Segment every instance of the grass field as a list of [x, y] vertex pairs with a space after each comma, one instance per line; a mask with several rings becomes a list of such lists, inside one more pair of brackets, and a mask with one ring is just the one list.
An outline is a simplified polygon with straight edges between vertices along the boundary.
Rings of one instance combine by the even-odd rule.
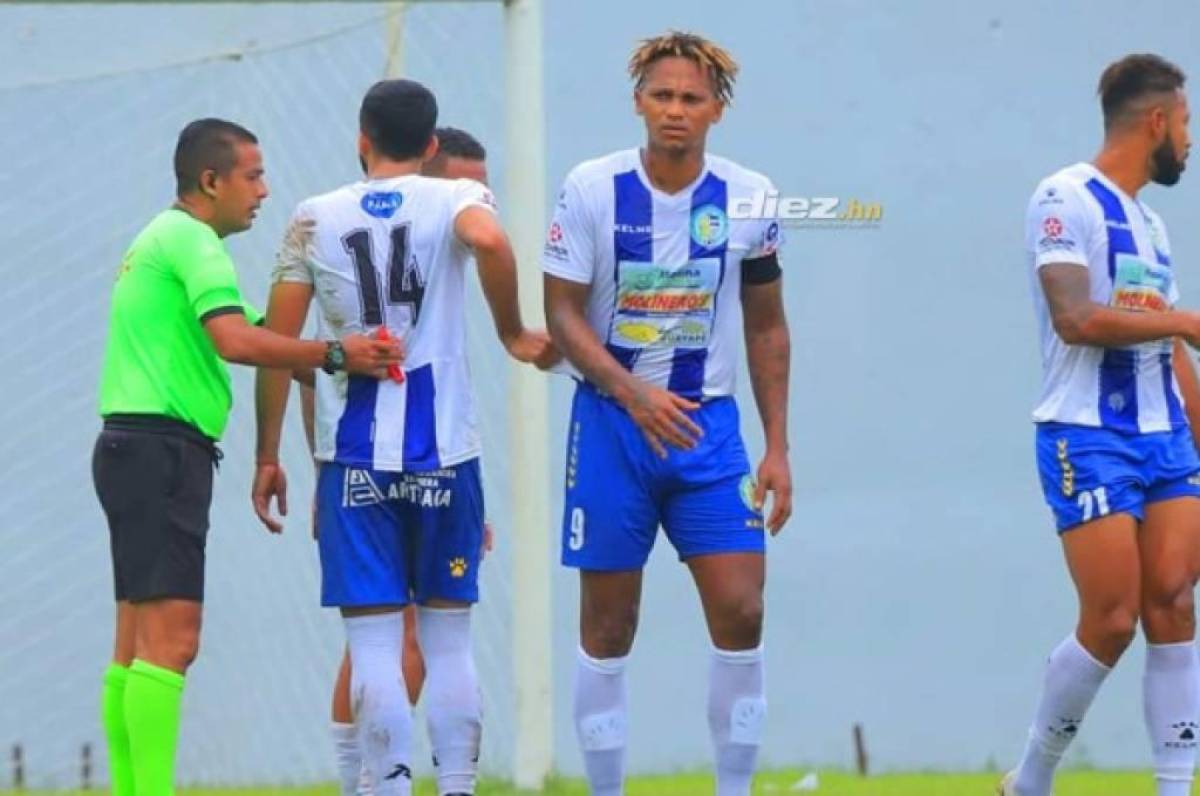
[[[754, 792], [758, 796], [773, 794], [813, 793], [820, 796], [992, 796], [998, 778], [997, 774], [898, 774], [864, 778], [842, 773], [819, 772], [816, 790], [791, 790], [806, 772], [798, 771], [781, 771], [760, 774]], [[1056, 784], [1055, 796], [1154, 796], [1155, 790], [1152, 777], [1148, 772], [1088, 772], [1063, 772]], [[637, 778], [628, 785], [627, 796], [710, 796], [713, 792], [711, 778], [705, 774]], [[330, 786], [307, 788], [211, 789], [182, 789], [177, 796], [336, 796], [336, 787]], [[587, 796], [587, 788], [581, 780], [557, 780], [548, 785], [543, 796]], [[515, 790], [505, 785], [485, 782], [479, 788], [477, 796], [530, 796], [530, 792]], [[431, 783], [421, 782], [415, 790], [416, 796], [436, 796]], [[22, 791], [20, 796], [36, 796], [37, 791]], [[15, 796], [15, 791], [0, 791], [3, 796]]]

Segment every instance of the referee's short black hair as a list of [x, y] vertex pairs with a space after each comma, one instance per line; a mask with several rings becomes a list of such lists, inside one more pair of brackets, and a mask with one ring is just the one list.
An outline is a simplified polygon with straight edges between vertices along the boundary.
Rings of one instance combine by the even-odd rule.
[[258, 144], [258, 138], [247, 129], [235, 123], [217, 118], [204, 118], [189, 122], [180, 133], [174, 155], [174, 168], [177, 184], [177, 196], [182, 196], [199, 190], [201, 175], [206, 171], [212, 170], [221, 175], [227, 174], [237, 163], [236, 142]]
[[416, 81], [402, 79], [377, 81], [367, 92], [363, 99], [359, 116], [361, 130], [376, 151], [393, 160], [409, 160], [421, 157], [434, 134], [438, 112], [436, 99], [430, 90]]
[[486, 151], [483, 145], [469, 133], [458, 128], [450, 127], [439, 127], [434, 131], [439, 141], [438, 156], [453, 157], [476, 161], [486, 160]]

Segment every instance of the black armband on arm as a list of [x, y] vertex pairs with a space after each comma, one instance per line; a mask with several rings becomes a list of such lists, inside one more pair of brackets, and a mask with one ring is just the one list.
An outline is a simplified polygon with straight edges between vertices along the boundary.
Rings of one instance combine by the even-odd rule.
[[773, 252], [765, 256], [744, 260], [741, 265], [741, 281], [743, 285], [758, 285], [771, 283], [780, 278], [782, 273], [778, 260], [777, 253]]

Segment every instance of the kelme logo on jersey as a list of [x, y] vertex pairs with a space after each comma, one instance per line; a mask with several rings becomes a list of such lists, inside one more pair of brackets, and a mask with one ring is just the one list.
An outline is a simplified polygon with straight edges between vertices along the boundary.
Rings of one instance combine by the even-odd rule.
[[376, 218], [387, 219], [392, 217], [403, 201], [402, 193], [397, 192], [372, 192], [364, 195], [360, 203], [363, 210], [368, 214]]
[[691, 219], [691, 237], [699, 245], [706, 248], [711, 248], [722, 245], [727, 239], [729, 232], [729, 223], [725, 211], [721, 208], [714, 204], [706, 204], [694, 210]]

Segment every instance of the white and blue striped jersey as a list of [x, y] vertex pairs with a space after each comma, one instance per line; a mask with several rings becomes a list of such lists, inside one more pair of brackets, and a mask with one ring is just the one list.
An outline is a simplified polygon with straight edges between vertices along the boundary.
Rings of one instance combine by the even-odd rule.
[[454, 234], [454, 219], [469, 206], [496, 210], [491, 192], [479, 182], [410, 176], [361, 181], [306, 200], [297, 207], [279, 255], [274, 280], [313, 284], [318, 338], [334, 340], [352, 333], [373, 334], [382, 325], [405, 344], [405, 382], [317, 372], [315, 456], [318, 460], [389, 471], [427, 471], [445, 468], [479, 456], [481, 448], [467, 362], [465, 335], [465, 276], [473, 254]]
[[780, 226], [775, 218], [730, 218], [732, 206], [753, 206], [756, 193], [774, 194], [769, 179], [718, 156], [707, 156], [701, 175], [692, 185], [671, 196], [653, 188], [643, 169], [639, 149], [631, 149], [580, 164], [568, 174], [558, 201], [543, 253], [543, 271], [559, 278], [590, 285], [587, 319], [599, 338], [622, 365], [641, 379], [694, 399], [734, 394], [742, 317], [740, 297], [742, 260], [771, 255], [780, 245]]
[[1179, 294], [1171, 263], [1166, 230], [1160, 218], [1142, 202], [1131, 198], [1092, 165], [1081, 163], [1063, 169], [1041, 182], [1030, 201], [1026, 217], [1026, 245], [1042, 348], [1043, 378], [1041, 394], [1033, 415], [1035, 422], [1056, 422], [1111, 429], [1127, 433], [1144, 433], [1177, 429], [1188, 425], [1172, 367], [1172, 339], [1165, 339], [1122, 348], [1068, 345], [1055, 332], [1038, 274], [1040, 267], [1053, 263], [1073, 263], [1088, 268], [1092, 301], [1128, 311], [1166, 311], [1176, 304]]

